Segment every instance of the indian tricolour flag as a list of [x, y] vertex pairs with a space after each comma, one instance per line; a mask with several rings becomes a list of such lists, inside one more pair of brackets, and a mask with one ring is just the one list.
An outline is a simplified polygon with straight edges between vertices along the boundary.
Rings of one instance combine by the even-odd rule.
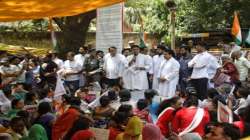
[[249, 29], [247, 37], [245, 41], [246, 43], [250, 45], [250, 29]]
[[234, 19], [233, 23], [232, 30], [231, 32], [235, 39], [236, 44], [241, 45], [242, 41], [242, 38], [240, 25], [237, 14], [235, 11], [234, 15]]

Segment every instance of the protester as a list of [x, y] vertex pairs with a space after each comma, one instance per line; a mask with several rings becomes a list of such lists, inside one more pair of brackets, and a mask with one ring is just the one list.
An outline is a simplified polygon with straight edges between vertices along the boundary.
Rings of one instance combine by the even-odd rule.
[[173, 130], [172, 129], [170, 126], [172, 126], [172, 121], [175, 116], [176, 111], [181, 107], [181, 101], [179, 97], [173, 97], [173, 98], [165, 100], [160, 104], [158, 111], [158, 119], [156, 123], [156, 125], [160, 128], [162, 135], [164, 135], [167, 139], [170, 136]]
[[225, 123], [219, 123], [215, 125], [212, 129], [210, 133], [209, 133], [205, 136], [205, 140], [229, 140], [227, 139], [234, 140], [238, 140], [240, 138], [240, 134], [238, 129], [236, 127], [231, 124]]
[[[178, 111], [176, 113], [173, 119], [172, 125], [174, 132], [175, 132], [181, 136], [187, 133], [194, 132], [198, 133], [200, 136], [204, 136], [205, 134], [204, 128], [208, 123], [210, 121], [210, 117], [208, 111], [202, 108], [199, 108], [198, 105], [198, 98], [194, 96], [190, 95], [186, 101], [186, 106]], [[191, 122], [195, 122], [195, 123], [191, 125]]]
[[153, 120], [153, 122], [156, 122], [157, 116], [157, 112], [159, 105], [159, 103], [155, 101], [153, 101], [154, 97], [159, 93], [155, 90], [151, 89], [147, 90], [145, 90], [144, 95], [145, 100], [147, 101], [149, 112]]
[[88, 140], [95, 139], [95, 135], [92, 131], [88, 130], [83, 130], [79, 131], [75, 134], [73, 136], [71, 140]]
[[[71, 51], [61, 67], [62, 61], [55, 52], [48, 52], [45, 57], [30, 55], [32, 54], [22, 56], [16, 55], [0, 55], [0, 139], [7, 139], [20, 140], [24, 139], [59, 140], [82, 140], [99, 139], [99, 133], [111, 140], [161, 140], [166, 139], [173, 140], [201, 140], [201, 138], [212, 140], [248, 138], [250, 134], [249, 107], [249, 83], [247, 79], [241, 80], [242, 77], [248, 77], [247, 68], [239, 56], [240, 50], [233, 50], [232, 55], [234, 61], [230, 60], [228, 56], [218, 56], [212, 55], [213, 52], [207, 51], [203, 42], [198, 42], [196, 47], [198, 53], [192, 60], [191, 48], [178, 48], [179, 56], [175, 57], [173, 52], [163, 44], [157, 45], [157, 53], [148, 54], [147, 49], [142, 49], [134, 43], [132, 47], [132, 54], [127, 49], [123, 56], [115, 46], [110, 46], [107, 55], [93, 47], [88, 50], [84, 47], [79, 48], [79, 52], [76, 56]], [[218, 63], [217, 56], [222, 58], [222, 67], [218, 69]], [[214, 83], [216, 88], [208, 88], [208, 87]], [[153, 80], [153, 89], [149, 88]], [[244, 72], [237, 69], [244, 67]], [[152, 65], [149, 59], [153, 59]], [[224, 108], [223, 112], [217, 112]], [[153, 53], [156, 49], [151, 48]]]
[[36, 124], [32, 126], [29, 130], [28, 136], [26, 137], [21, 138], [20, 140], [48, 140], [47, 135], [45, 130], [41, 125], [37, 124]]
[[91, 125], [91, 121], [85, 117], [81, 116], [76, 120], [75, 121], [72, 126], [68, 131], [66, 135], [64, 136], [63, 140], [69, 140], [73, 139], [73, 137], [76, 133], [80, 131], [89, 129], [90, 125]]
[[160, 130], [156, 125], [152, 124], [147, 124], [143, 127], [142, 134], [142, 140], [163, 140], [163, 137]]
[[139, 117], [143, 122], [152, 123], [152, 118], [150, 114], [149, 115], [149, 111], [147, 107], [148, 105], [147, 101], [144, 99], [139, 99], [137, 103], [137, 107], [138, 108], [134, 109], [133, 113], [134, 115]]
[[141, 121], [138, 117], [134, 116], [135, 117], [130, 118], [126, 127], [125, 126], [125, 131], [117, 136], [116, 139], [117, 140], [132, 140], [130, 139], [137, 140], [142, 140], [142, 133], [143, 125]]
[[223, 73], [229, 76], [230, 78], [230, 82], [234, 83], [238, 81], [239, 79], [239, 73], [236, 67], [232, 61], [231, 60], [229, 56], [227, 55], [225, 55], [221, 57], [223, 66], [221, 67], [223, 68], [218, 71], [221, 73]]
[[11, 129], [7, 130], [7, 133], [11, 135], [12, 139], [13, 140], [18, 140], [22, 138], [23, 137], [27, 136], [28, 133], [26, 127], [25, 129], [25, 125], [23, 121], [20, 117], [15, 117], [11, 119], [10, 124], [10, 128]]
[[109, 140], [115, 140], [118, 135], [123, 132], [124, 132], [125, 127], [128, 120], [129, 115], [128, 117], [127, 113], [119, 111], [115, 112], [115, 113], [112, 118], [111, 123], [109, 127]]
[[52, 113], [52, 109], [50, 103], [46, 102], [43, 102], [39, 104], [38, 109], [38, 115], [35, 119], [34, 123], [37, 124], [39, 124], [43, 126], [43, 127], [46, 131], [47, 136], [48, 140], [51, 140], [52, 127], [54, 123], [55, 119], [55, 117]]

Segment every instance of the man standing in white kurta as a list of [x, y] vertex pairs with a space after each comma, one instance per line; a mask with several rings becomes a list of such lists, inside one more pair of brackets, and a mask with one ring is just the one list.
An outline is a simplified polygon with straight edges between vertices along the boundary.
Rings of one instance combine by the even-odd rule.
[[[86, 56], [86, 51], [84, 47], [80, 47], [79, 50], [79, 54], [78, 54], [74, 56], [74, 60], [81, 66], [82, 69], [85, 62]], [[80, 73], [79, 76], [79, 87], [81, 87], [85, 85], [85, 80], [86, 80], [82, 73]]]
[[178, 83], [179, 77], [179, 73], [180, 65], [178, 61], [173, 58], [174, 54], [174, 53], [172, 50], [166, 49], [164, 53], [164, 56], [165, 60], [161, 63], [159, 71], [158, 76], [157, 75], [159, 82], [159, 87], [158, 92], [159, 90], [159, 95], [162, 96], [169, 98], [173, 97], [175, 95], [176, 87]]
[[148, 64], [147, 57], [144, 55], [140, 53], [140, 49], [138, 45], [134, 45], [130, 48], [132, 48], [133, 54], [127, 57], [128, 64], [127, 64], [126, 68], [127, 72], [126, 75], [126, 79], [124, 82], [124, 88], [131, 90], [143, 90], [148, 89], [148, 85], [147, 72], [150, 66], [150, 64]]
[[157, 56], [156, 54], [153, 58], [153, 61], [152, 66], [149, 72], [152, 76], [153, 74], [153, 82], [152, 89], [153, 89], [157, 90], [159, 87], [159, 81], [157, 77], [160, 67], [160, 65], [164, 59], [164, 57], [163, 53], [165, 49], [165, 46], [161, 45], [158, 45], [157, 48]]

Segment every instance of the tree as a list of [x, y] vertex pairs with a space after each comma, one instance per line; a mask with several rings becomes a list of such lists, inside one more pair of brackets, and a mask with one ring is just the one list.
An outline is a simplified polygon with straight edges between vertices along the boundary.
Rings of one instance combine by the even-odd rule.
[[[177, 34], [184, 33], [182, 32], [187, 32], [191, 33], [200, 32], [212, 30], [218, 30], [223, 31], [232, 27], [233, 13], [234, 11], [238, 11], [240, 15], [240, 20], [242, 28], [248, 28], [250, 25], [250, 12], [248, 12], [250, 8], [250, 0], [175, 0], [178, 6], [176, 13], [176, 24]], [[165, 0], [137, 0], [136, 2], [133, 0], [129, 0], [126, 5], [128, 8], [132, 7], [138, 11], [142, 11], [144, 12], [139, 12], [141, 17], [144, 24], [144, 31], [158, 34], [160, 39], [163, 35], [168, 35], [170, 22], [169, 19], [169, 12], [166, 8], [164, 4]], [[129, 14], [132, 15], [131, 19], [135, 18], [136, 14]], [[127, 21], [133, 21], [132, 19]], [[131, 24], [137, 24], [136, 22]]]
[[88, 30], [91, 22], [96, 16], [96, 10], [74, 16], [59, 18], [55, 18], [53, 19], [60, 29], [61, 31], [61, 33], [58, 37], [57, 35], [58, 40], [58, 44], [60, 49], [60, 54], [64, 54], [69, 51], [77, 51], [79, 47], [83, 46], [85, 43]]

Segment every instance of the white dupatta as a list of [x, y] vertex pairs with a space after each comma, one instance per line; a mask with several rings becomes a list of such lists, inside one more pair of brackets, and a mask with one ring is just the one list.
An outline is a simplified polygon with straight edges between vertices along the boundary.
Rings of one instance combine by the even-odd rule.
[[182, 132], [179, 133], [179, 136], [182, 136], [193, 131], [196, 127], [197, 129], [197, 127], [201, 122], [203, 118], [204, 114], [204, 109], [200, 108], [198, 108], [196, 113], [192, 121], [189, 125], [189, 126], [185, 128]]

